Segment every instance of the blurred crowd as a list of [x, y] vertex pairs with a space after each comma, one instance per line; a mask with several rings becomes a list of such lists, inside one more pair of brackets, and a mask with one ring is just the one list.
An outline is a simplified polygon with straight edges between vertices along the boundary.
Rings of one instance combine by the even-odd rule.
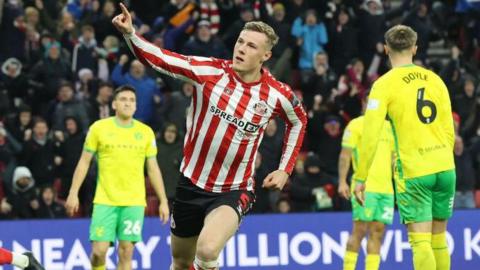
[[[125, 0], [126, 5], [132, 10], [136, 31], [157, 46], [183, 54], [229, 59], [237, 36], [246, 22], [257, 20], [268, 22], [280, 36], [280, 40], [266, 66], [278, 79], [289, 84], [303, 101], [309, 117], [306, 137], [302, 152], [288, 185], [281, 193], [261, 189], [263, 177], [278, 167], [283, 141], [284, 124], [274, 119], [268, 124], [256, 163], [257, 201], [253, 211], [257, 213], [347, 210], [350, 204], [337, 195], [337, 166], [343, 130], [348, 122], [361, 114], [361, 101], [375, 80], [390, 68], [383, 50], [383, 33], [392, 25], [402, 23], [411, 26], [418, 34], [418, 51], [414, 63], [433, 70], [442, 76], [450, 92], [457, 134], [454, 151], [457, 168], [457, 190], [455, 205], [466, 209], [480, 205], [480, 131], [479, 65], [480, 61], [480, 3], [464, 0], [437, 1], [431, 0], [200, 0], [141, 1]], [[181, 161], [186, 112], [193, 92], [193, 85], [172, 79], [143, 66], [129, 51], [123, 39], [111, 24], [111, 20], [120, 10], [115, 0], [0, 0], [0, 219], [35, 218], [65, 218], [63, 206], [89, 125], [94, 121], [114, 115], [111, 106], [112, 92], [118, 85], [131, 84], [137, 89], [137, 110], [135, 118], [150, 125], [156, 133], [158, 142], [158, 159], [164, 178], [168, 198], [173, 199]], [[77, 216], [89, 216], [96, 183], [96, 169], [94, 165], [81, 191], [81, 210]], [[155, 215], [158, 202], [147, 181], [147, 215]]]

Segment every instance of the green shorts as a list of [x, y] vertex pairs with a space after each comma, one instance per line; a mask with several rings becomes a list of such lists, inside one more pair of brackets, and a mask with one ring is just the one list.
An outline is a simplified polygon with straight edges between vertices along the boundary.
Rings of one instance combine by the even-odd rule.
[[443, 220], [449, 219], [452, 215], [456, 181], [456, 175], [454, 170], [450, 170], [406, 180], [400, 179], [395, 182], [397, 193], [397, 203], [402, 223], [416, 223], [430, 221], [434, 219]]
[[144, 206], [114, 206], [95, 204], [93, 210], [92, 219], [90, 227], [90, 241], [105, 242], [113, 242], [117, 239], [121, 241], [137, 242], [142, 241], [142, 232], [144, 217]]
[[393, 194], [389, 194], [369, 192], [365, 192], [365, 205], [362, 207], [356, 200], [353, 195], [351, 199], [352, 203], [352, 213], [354, 221], [360, 221], [369, 222], [376, 221], [380, 222], [384, 224], [392, 224], [393, 219], [394, 207], [394, 198]]

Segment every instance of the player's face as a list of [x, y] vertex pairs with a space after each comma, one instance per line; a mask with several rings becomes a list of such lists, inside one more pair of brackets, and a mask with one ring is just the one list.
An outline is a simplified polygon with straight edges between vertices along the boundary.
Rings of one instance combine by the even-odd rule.
[[124, 91], [119, 93], [116, 97], [113, 102], [113, 107], [116, 111], [116, 115], [122, 118], [132, 118], [136, 110], [136, 97], [134, 93], [130, 91]]
[[271, 57], [271, 51], [268, 45], [268, 40], [266, 35], [262, 33], [253, 31], [244, 30], [240, 34], [238, 38], [234, 48], [233, 59], [233, 69], [238, 72], [246, 72], [254, 70], [258, 68], [266, 61]]

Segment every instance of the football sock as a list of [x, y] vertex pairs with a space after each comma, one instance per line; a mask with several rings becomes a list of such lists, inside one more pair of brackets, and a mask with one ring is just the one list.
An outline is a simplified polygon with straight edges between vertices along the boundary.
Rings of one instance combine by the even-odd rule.
[[355, 270], [356, 265], [358, 256], [358, 252], [346, 251], [344, 258], [343, 270]]
[[379, 269], [380, 261], [380, 255], [378, 254], [367, 254], [365, 261], [365, 270], [377, 270]]
[[409, 241], [412, 249], [414, 269], [417, 270], [436, 270], [436, 266], [435, 257], [433, 252], [431, 243], [432, 239], [432, 233], [408, 233]]
[[445, 231], [444, 233], [437, 234], [433, 234], [432, 237], [432, 247], [436, 262], [436, 270], [450, 270], [450, 256], [447, 244], [446, 235]]

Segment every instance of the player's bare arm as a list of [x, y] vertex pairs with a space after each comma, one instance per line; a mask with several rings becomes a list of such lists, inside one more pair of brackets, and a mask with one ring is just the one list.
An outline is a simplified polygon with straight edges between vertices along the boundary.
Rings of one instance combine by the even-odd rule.
[[347, 147], [342, 147], [341, 153], [340, 153], [338, 166], [339, 178], [339, 183], [338, 192], [340, 196], [346, 199], [350, 199], [350, 188], [347, 182], [348, 170], [349, 172], [350, 166], [352, 153], [352, 149]]
[[146, 159], [147, 172], [152, 186], [160, 202], [159, 209], [159, 217], [163, 224], [167, 223], [169, 216], [169, 212], [168, 199], [167, 199], [162, 175], [158, 165], [157, 159], [154, 157]]
[[93, 157], [93, 153], [87, 151], [83, 151], [78, 163], [74, 172], [72, 183], [67, 200], [65, 206], [68, 215], [72, 216], [78, 211], [79, 203], [78, 193], [80, 188], [84, 181], [90, 166], [91, 161]]

